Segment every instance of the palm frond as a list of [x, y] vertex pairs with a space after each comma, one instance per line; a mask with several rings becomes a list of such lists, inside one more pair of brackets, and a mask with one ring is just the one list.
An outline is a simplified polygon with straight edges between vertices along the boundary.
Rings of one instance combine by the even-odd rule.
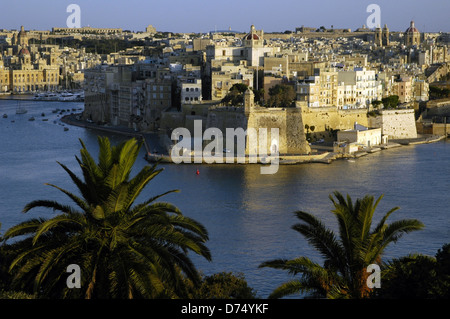
[[343, 249], [339, 243], [334, 233], [329, 229], [318, 219], [311, 214], [299, 211], [294, 213], [300, 220], [307, 224], [296, 224], [291, 228], [302, 234], [307, 239], [310, 244], [318, 250], [325, 259], [336, 262], [336, 267], [341, 269], [343, 266], [341, 258], [344, 254]]
[[70, 192], [55, 185], [48, 183], [46, 183], [44, 184], [55, 188], [59, 190], [65, 194], [79, 207], [83, 210], [86, 211], [90, 208], [89, 207], [87, 203], [85, 201], [74, 194]]
[[59, 215], [55, 217], [45, 221], [39, 225], [38, 229], [36, 229], [35, 234], [33, 240], [33, 246], [39, 240], [40, 236], [55, 227], [61, 227], [62, 224], [70, 225], [71, 224], [76, 224], [79, 226], [85, 225], [85, 220], [81, 214], [71, 213], [73, 214], [67, 214]]
[[271, 299], [277, 299], [290, 295], [301, 293], [308, 292], [312, 290], [310, 286], [305, 286], [301, 281], [297, 280], [293, 280], [285, 282], [272, 291], [268, 298]]

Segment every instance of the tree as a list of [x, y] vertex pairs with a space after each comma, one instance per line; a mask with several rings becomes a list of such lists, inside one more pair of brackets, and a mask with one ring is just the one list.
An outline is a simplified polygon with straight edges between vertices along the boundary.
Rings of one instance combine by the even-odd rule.
[[234, 274], [230, 272], [222, 272], [208, 276], [203, 277], [201, 285], [197, 288], [191, 287], [189, 297], [193, 299], [255, 299], [256, 297], [255, 291], [250, 287], [248, 285], [242, 273]]
[[446, 88], [441, 88], [434, 86], [430, 86], [429, 88], [429, 92], [430, 98], [443, 98], [448, 97], [450, 93], [450, 89]]
[[345, 198], [338, 192], [334, 192], [335, 199], [330, 195], [334, 208], [332, 212], [337, 220], [339, 228], [338, 236], [312, 214], [300, 211], [294, 213], [302, 223], [296, 224], [292, 228], [302, 234], [314, 248], [318, 250], [324, 259], [323, 266], [306, 257], [300, 257], [290, 260], [278, 259], [262, 263], [259, 267], [268, 267], [285, 270], [293, 275], [302, 274], [299, 279], [290, 281], [281, 285], [272, 292], [269, 298], [277, 298], [296, 293], [309, 293], [311, 297], [330, 298], [352, 298], [357, 299], [369, 297], [372, 289], [368, 288], [367, 281], [368, 276], [367, 267], [372, 264], [380, 264], [383, 251], [391, 243], [395, 242], [404, 234], [423, 228], [423, 224], [417, 220], [401, 220], [386, 224], [388, 218], [398, 207], [393, 208], [387, 212], [373, 230], [371, 230], [373, 216], [382, 196], [375, 201], [373, 196], [367, 195], [353, 203], [349, 195]]
[[222, 103], [230, 105], [237, 106], [243, 104], [244, 100], [244, 94], [248, 87], [246, 84], [242, 83], [235, 83], [230, 89], [227, 95], [222, 99]]
[[[129, 176], [143, 143], [132, 139], [111, 147], [109, 139], [98, 137], [99, 155], [96, 163], [81, 140], [81, 159], [76, 156], [83, 177], [78, 177], [65, 165], [58, 163], [68, 174], [82, 197], [52, 184], [47, 184], [61, 191], [75, 203], [75, 207], [48, 200], [37, 200], [27, 204], [23, 211], [27, 212], [38, 207], [49, 208], [62, 213], [50, 219], [34, 218], [10, 228], [4, 235], [5, 240], [25, 236], [19, 241], [16, 255], [9, 268], [14, 274], [13, 285], [26, 292], [31, 287], [38, 297], [59, 298], [144, 298], [178, 297], [183, 294], [185, 277], [197, 285], [200, 281], [200, 276], [187, 254], [190, 250], [210, 261], [210, 253], [205, 243], [208, 239], [207, 231], [201, 224], [185, 216], [172, 204], [155, 201], [171, 191], [152, 197], [138, 204], [134, 203], [144, 189], [162, 170], [155, 165], [142, 168], [134, 177]], [[81, 270], [81, 289], [68, 289], [66, 283], [68, 277], [67, 265], [78, 264]]]
[[290, 107], [294, 101], [296, 97], [296, 94], [294, 89], [291, 85], [283, 84], [278, 84], [268, 89], [270, 90], [269, 91], [269, 95], [270, 97], [268, 102], [268, 106], [271, 107]]
[[382, 102], [384, 106], [384, 108], [388, 109], [397, 108], [399, 102], [399, 98], [397, 95], [393, 95], [385, 98], [382, 98]]
[[445, 244], [437, 253], [435, 257], [417, 254], [405, 256], [391, 261], [383, 265], [382, 274], [382, 282], [381, 289], [377, 290], [376, 297], [384, 299], [450, 299], [450, 244]]
[[376, 100], [372, 101], [372, 104], [374, 108], [378, 108], [382, 103], [382, 101]]

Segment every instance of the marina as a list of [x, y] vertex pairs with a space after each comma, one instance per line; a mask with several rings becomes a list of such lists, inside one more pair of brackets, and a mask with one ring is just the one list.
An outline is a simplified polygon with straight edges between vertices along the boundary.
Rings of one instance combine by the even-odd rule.
[[29, 93], [25, 93], [17, 94], [19, 93], [11, 94], [6, 94], [4, 93], [0, 95], [1, 98], [4, 99], [18, 100], [27, 101], [31, 100], [38, 101], [42, 101], [73, 102], [84, 102], [84, 91], [66, 91], [44, 92], [37, 92], [33, 94]]

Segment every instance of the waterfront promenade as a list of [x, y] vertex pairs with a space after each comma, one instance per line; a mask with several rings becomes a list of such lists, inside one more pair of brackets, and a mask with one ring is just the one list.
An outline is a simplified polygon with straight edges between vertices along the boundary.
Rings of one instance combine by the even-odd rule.
[[[296, 155], [280, 154], [278, 158], [280, 165], [287, 165], [311, 163], [318, 163], [329, 164], [336, 160], [343, 159], [353, 159], [357, 158], [388, 149], [405, 146], [430, 143], [434, 143], [446, 138], [445, 136], [431, 135], [420, 135], [414, 139], [392, 140], [387, 144], [376, 146], [371, 148], [367, 148], [351, 154], [339, 154], [334, 152], [332, 146], [310, 145], [314, 153], [306, 155]], [[77, 114], [69, 114], [60, 119], [66, 124], [113, 133], [121, 134], [126, 136], [135, 137], [143, 140], [146, 151], [146, 160], [152, 162], [175, 163], [167, 152], [166, 147], [162, 146], [157, 132], [140, 132], [126, 127], [105, 125], [101, 125], [77, 119]], [[234, 157], [233, 160], [226, 161], [226, 154], [224, 154], [222, 164], [269, 164], [273, 161], [273, 157], [268, 156], [253, 158], [248, 156], [244, 157]], [[194, 155], [181, 157], [180, 161], [184, 163], [196, 163]], [[207, 158], [202, 155], [202, 164], [209, 164], [213, 165], [215, 163], [214, 158]]]
[[100, 125], [95, 123], [91, 123], [83, 120], [79, 120], [75, 117], [80, 114], [70, 114], [65, 116], [61, 118], [61, 121], [67, 124], [106, 132], [120, 134], [131, 137], [135, 137], [143, 140], [146, 151], [147, 154], [152, 153], [162, 154], [165, 153], [164, 148], [160, 145], [159, 140], [157, 133], [151, 133], [137, 132], [130, 128], [122, 127], [118, 126]]

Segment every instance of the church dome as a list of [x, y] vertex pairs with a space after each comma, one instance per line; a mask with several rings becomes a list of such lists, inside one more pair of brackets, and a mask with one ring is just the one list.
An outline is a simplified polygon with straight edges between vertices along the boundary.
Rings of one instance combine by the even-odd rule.
[[244, 36], [244, 40], [248, 41], [255, 40], [260, 40], [260, 36], [258, 35], [254, 26], [255, 25], [251, 25], [250, 32], [248, 33]]
[[253, 33], [249, 33], [245, 38], [247, 40], [260, 40], [259, 36], [257, 34]]
[[419, 33], [418, 29], [415, 26], [414, 21], [411, 21], [410, 27], [404, 32], [407, 33]]
[[30, 53], [28, 49], [24, 48], [22, 48], [19, 52], [18, 56], [19, 54], [19, 56], [30, 55]]

